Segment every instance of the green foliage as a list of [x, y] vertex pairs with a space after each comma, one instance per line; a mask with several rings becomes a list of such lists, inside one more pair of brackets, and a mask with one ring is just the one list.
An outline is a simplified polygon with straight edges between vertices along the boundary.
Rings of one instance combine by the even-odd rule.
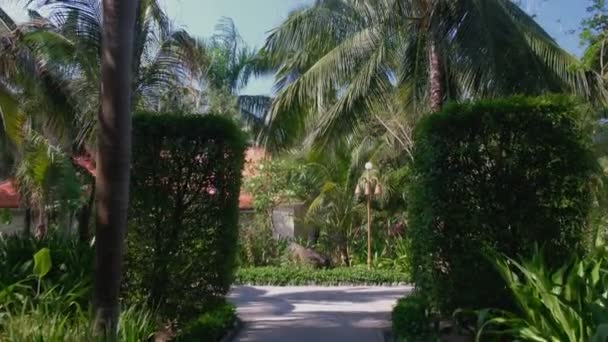
[[238, 256], [239, 266], [250, 267], [268, 266], [281, 264], [287, 254], [287, 241], [283, 239], [279, 239], [275, 237], [269, 225], [260, 222], [259, 217], [255, 218], [240, 228], [239, 241], [239, 254]]
[[608, 29], [608, 8], [605, 0], [589, 0], [589, 5], [586, 9], [590, 16], [582, 21], [581, 26], [580, 41], [586, 48], [581, 59], [583, 64], [586, 68], [596, 72], [602, 79], [604, 83], [608, 75], [607, 50], [606, 46]]
[[430, 312], [430, 306], [427, 300], [418, 292], [414, 292], [406, 297], [400, 299], [397, 303], [392, 312], [392, 330], [397, 341], [410, 342], [418, 341], [423, 342], [432, 340], [433, 329], [432, 326], [432, 318]]
[[388, 285], [405, 283], [409, 281], [409, 276], [405, 273], [389, 270], [368, 270], [364, 267], [346, 267], [330, 269], [324, 269], [318, 270], [306, 268], [290, 267], [259, 267], [255, 268], [241, 268], [236, 271], [235, 284], [248, 285], [298, 286], [299, 285], [325, 285], [329, 286], [338, 285]]
[[6, 224], [10, 224], [12, 222], [13, 218], [13, 216], [10, 210], [8, 209], [0, 209], [0, 225]]
[[[41, 293], [48, 288], [53, 288], [56, 293], [65, 293], [73, 290], [73, 300], [82, 306], [86, 306], [90, 298], [90, 291], [92, 282], [94, 251], [91, 247], [80, 243], [53, 230], [41, 240], [32, 237], [14, 236], [0, 238], [0, 287], [25, 289], [26, 298], [35, 295], [40, 279], [39, 275], [44, 277], [41, 282]], [[38, 268], [40, 272], [35, 271], [34, 255], [38, 256]], [[44, 254], [48, 252], [48, 259]]]
[[253, 175], [245, 180], [244, 188], [247, 193], [254, 194], [252, 203], [254, 212], [250, 219], [241, 224], [239, 256], [240, 266], [268, 266], [281, 264], [285, 256], [286, 242], [275, 239], [272, 228], [272, 212], [280, 204], [299, 202], [307, 202], [312, 195], [317, 189], [318, 178], [315, 166], [302, 159], [289, 157], [267, 159], [259, 163]]
[[52, 266], [52, 262], [50, 254], [50, 250], [47, 248], [43, 248], [34, 254], [34, 263], [33, 272], [36, 277], [41, 278], [47, 275], [50, 270]]
[[297, 158], [284, 157], [265, 160], [259, 163], [254, 175], [248, 178], [244, 184], [246, 192], [257, 195], [253, 197], [253, 206], [257, 213], [264, 213], [282, 203], [306, 200], [315, 191], [319, 181], [316, 172], [316, 166]]
[[551, 268], [538, 250], [531, 259], [520, 263], [503, 255], [493, 257], [493, 262], [516, 301], [519, 310], [514, 313], [499, 310], [487, 309], [478, 312], [480, 328], [478, 332], [477, 341], [492, 341], [493, 336], [505, 336], [521, 341], [599, 342], [608, 340], [608, 300], [605, 293], [608, 288], [608, 250], [604, 247], [582, 258], [578, 258], [557, 269]]
[[[384, 230], [386, 224], [381, 221], [374, 221], [372, 232], [372, 266], [374, 269], [391, 270], [403, 273], [410, 273], [409, 254], [409, 244], [408, 240], [400, 235], [392, 235]], [[357, 235], [353, 236], [350, 242], [349, 242], [352, 260], [352, 265], [366, 265], [367, 259], [367, 242], [365, 230], [360, 228]], [[392, 224], [398, 227], [400, 223]]]
[[127, 240], [126, 294], [135, 302], [146, 298], [153, 307], [159, 307], [160, 313], [170, 318], [194, 316], [225, 295], [229, 289], [235, 264], [238, 230], [238, 200], [246, 145], [244, 135], [236, 125], [228, 119], [210, 115], [165, 115], [139, 114], [134, 117], [133, 159], [131, 184], [130, 225]]
[[232, 304], [224, 303], [215, 308], [205, 312], [188, 323], [183, 330], [183, 334], [180, 336], [179, 341], [193, 341], [204, 341], [215, 342], [220, 341], [229, 329], [233, 327], [237, 318], [235, 308]]
[[591, 181], [598, 168], [589, 146], [589, 135], [582, 129], [584, 121], [577, 107], [568, 99], [553, 96], [541, 98], [526, 98], [520, 97], [469, 104], [453, 104], [422, 121], [416, 132], [413, 170], [415, 179], [411, 182], [409, 215], [413, 276], [416, 285], [443, 314], [451, 314], [456, 308], [509, 307], [511, 303], [499, 275], [483, 255], [490, 249], [511, 256], [530, 256], [536, 243], [543, 244], [549, 261], [556, 265], [564, 262], [570, 253], [584, 250], [588, 241], [588, 221], [594, 198]]
[[[0, 341], [32, 341], [61, 342], [102, 341], [91, 335], [93, 330], [91, 326], [92, 318], [88, 312], [76, 309], [68, 314], [48, 305], [40, 305], [36, 306], [25, 306], [18, 310], [0, 315]], [[118, 339], [122, 342], [137, 342], [150, 340], [157, 328], [157, 319], [153, 312], [145, 308], [134, 306], [128, 306], [121, 313], [118, 325]]]
[[[41, 240], [16, 236], [0, 240], [0, 341], [46, 341], [50, 342], [71, 341], [95, 341], [90, 325], [91, 315], [87, 310], [89, 306], [92, 260], [93, 253], [91, 248], [71, 241], [66, 237], [53, 232]], [[146, 340], [154, 333], [157, 323], [155, 314], [146, 308], [130, 306], [123, 311], [119, 323], [119, 331], [120, 341], [139, 341]]]
[[444, 92], [440, 97], [455, 100], [517, 94], [541, 94], [548, 91], [563, 91], [589, 97], [596, 89], [585, 73], [571, 68], [578, 61], [559, 47], [547, 32], [512, 0], [456, 1], [424, 1], [418, 0], [382, 1], [349, 1], [319, 0], [290, 13], [289, 17], [268, 36], [263, 52], [277, 71], [277, 94], [269, 114], [271, 120], [270, 131], [276, 131], [277, 143], [297, 146], [307, 133], [309, 142], [329, 143], [359, 131], [361, 122], [386, 109], [396, 96], [402, 113], [421, 114], [429, 109], [429, 75], [433, 70], [428, 57], [434, 45], [441, 61], [439, 68], [446, 72], [442, 80]]

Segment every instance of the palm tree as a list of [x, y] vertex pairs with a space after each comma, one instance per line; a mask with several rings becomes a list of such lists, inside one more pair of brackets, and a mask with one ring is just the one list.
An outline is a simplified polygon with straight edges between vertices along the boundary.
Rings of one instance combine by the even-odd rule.
[[134, 28], [137, 21], [137, 1], [103, 0], [103, 26], [101, 67], [101, 109], [99, 117], [96, 189], [96, 264], [94, 297], [95, 309], [95, 326], [98, 332], [108, 337], [112, 341], [116, 340], [116, 333], [119, 311], [119, 295], [121, 282], [124, 242], [127, 225], [131, 147], [131, 99], [133, 62], [134, 38], [136, 34]]
[[[9, 49], [4, 49], [2, 65], [13, 73], [7, 89], [13, 90], [13, 102], [21, 105], [12, 107], [4, 100], [4, 112], [5, 132], [14, 136], [26, 123], [35, 122], [35, 130], [55, 146], [61, 148], [65, 155], [73, 157], [83, 153], [93, 153], [96, 145], [96, 119], [100, 105], [99, 94], [102, 22], [101, 2], [97, 0], [49, 0], [38, 3], [47, 17], [43, 16], [34, 9], [30, 9], [30, 21], [18, 26], [4, 13], [8, 25], [4, 25]], [[172, 89], [182, 74], [180, 43], [185, 32], [171, 30], [166, 16], [154, 0], [139, 1], [137, 21], [133, 69], [135, 77], [132, 83], [135, 109], [155, 109], [157, 100], [166, 89]], [[95, 194], [95, 185], [85, 179], [91, 189], [89, 198], [83, 204], [78, 216], [80, 234], [84, 239], [88, 234], [88, 224], [92, 209], [91, 201]]]
[[[21, 39], [20, 28], [0, 7], [0, 121], [4, 129], [0, 131], [0, 137], [4, 161], [12, 161], [2, 166], [8, 166], [4, 173], [9, 173], [16, 177], [24, 206], [28, 214], [33, 207], [37, 210], [38, 226], [44, 231], [46, 206], [50, 203], [52, 198], [64, 198], [68, 192], [75, 196], [73, 191], [76, 178], [72, 171], [64, 167], [69, 159], [62, 151], [61, 146], [66, 144], [67, 133], [70, 129], [70, 119], [73, 115], [74, 109], [67, 99], [65, 89], [56, 76], [56, 70], [51, 66], [46, 64], [33, 50], [31, 45]], [[65, 182], [62, 188], [53, 187], [52, 181]], [[25, 225], [29, 233], [29, 224]]]
[[[96, 135], [96, 118], [100, 107], [99, 86], [101, 75], [100, 71], [103, 27], [101, 0], [47, 0], [41, 3], [40, 10], [49, 14], [45, 17], [38, 15], [27, 24], [22, 34], [24, 40], [31, 42], [39, 54], [45, 57], [47, 63], [60, 66], [62, 71], [62, 81], [69, 86], [71, 98], [78, 110], [76, 121], [78, 129], [75, 142], [78, 147], [85, 147], [89, 150], [94, 150]], [[131, 69], [133, 73], [133, 80], [130, 88], [133, 95], [132, 108], [136, 109], [155, 110], [158, 106], [158, 100], [165, 91], [172, 88], [183, 75], [182, 44], [187, 33], [173, 30], [166, 15], [156, 0], [140, 0], [138, 4], [135, 28]]]
[[[259, 131], [263, 126], [264, 118], [272, 100], [269, 96], [256, 96], [239, 94], [250, 82], [251, 76], [261, 71], [261, 65], [264, 61], [255, 49], [249, 48], [242, 38], [233, 20], [229, 18], [222, 18], [216, 27], [216, 31], [210, 40], [190, 38], [188, 53], [185, 59], [189, 69], [190, 81], [189, 90], [194, 98], [192, 107], [202, 112], [210, 112], [222, 114], [235, 115], [251, 129], [255, 132]], [[235, 113], [227, 112], [234, 107]]]
[[279, 90], [269, 114], [270, 131], [283, 138], [282, 143], [292, 143], [297, 132], [310, 131], [310, 141], [325, 143], [333, 138], [355, 131], [358, 122], [386, 104], [398, 99], [401, 113], [413, 114], [439, 110], [445, 100], [464, 100], [518, 93], [533, 94], [548, 92], [567, 92], [589, 97], [599, 90], [592, 81], [593, 76], [571, 68], [576, 62], [575, 58], [564, 52], [538, 24], [515, 4], [507, 0], [318, 0], [313, 5], [296, 11], [269, 35], [262, 53], [277, 72], [276, 86]]

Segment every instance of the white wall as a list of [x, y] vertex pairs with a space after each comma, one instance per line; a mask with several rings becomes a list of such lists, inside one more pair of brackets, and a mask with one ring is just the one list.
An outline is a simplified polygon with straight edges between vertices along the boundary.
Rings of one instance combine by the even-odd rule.
[[24, 227], [25, 215], [25, 211], [21, 209], [12, 209], [10, 210], [12, 218], [11, 223], [7, 224], [3, 222], [0, 222], [0, 235], [12, 234], [18, 232], [16, 233], [23, 231]]

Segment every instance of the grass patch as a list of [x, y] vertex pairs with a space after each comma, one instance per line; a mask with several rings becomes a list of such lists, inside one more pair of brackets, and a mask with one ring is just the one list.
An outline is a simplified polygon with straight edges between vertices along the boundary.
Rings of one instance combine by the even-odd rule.
[[261, 285], [284, 286], [313, 285], [329, 286], [344, 285], [397, 285], [409, 282], [409, 276], [404, 273], [388, 270], [368, 270], [364, 267], [346, 267], [330, 269], [324, 269], [318, 270], [306, 268], [288, 267], [254, 267], [252, 268], [241, 268], [237, 270], [234, 283], [237, 285]]

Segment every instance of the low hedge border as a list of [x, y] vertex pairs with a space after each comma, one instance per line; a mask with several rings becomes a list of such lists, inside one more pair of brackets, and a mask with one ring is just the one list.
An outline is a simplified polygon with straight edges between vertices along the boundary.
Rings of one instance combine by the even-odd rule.
[[315, 269], [291, 267], [254, 267], [250, 268], [241, 268], [236, 271], [234, 285], [282, 286], [303, 286], [310, 285], [325, 286], [356, 285], [379, 286], [395, 286], [408, 284], [409, 278], [408, 274], [390, 270], [368, 270], [363, 267], [345, 267], [330, 269]]

